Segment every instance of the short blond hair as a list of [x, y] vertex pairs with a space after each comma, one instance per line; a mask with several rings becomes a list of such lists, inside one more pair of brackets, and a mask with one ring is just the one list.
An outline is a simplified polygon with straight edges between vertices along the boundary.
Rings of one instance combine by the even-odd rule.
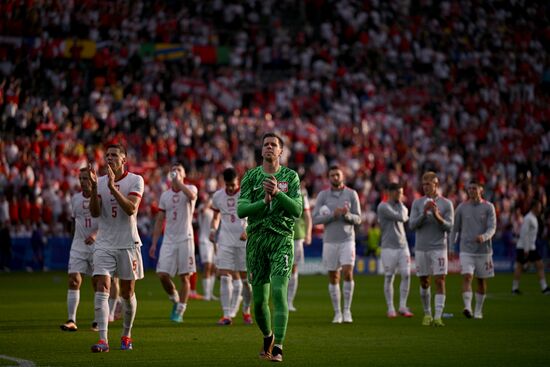
[[435, 180], [437, 184], [439, 181], [438, 177], [436, 173], [432, 171], [427, 171], [429, 172], [425, 172], [422, 176], [422, 181], [426, 181], [428, 180], [430, 181]]

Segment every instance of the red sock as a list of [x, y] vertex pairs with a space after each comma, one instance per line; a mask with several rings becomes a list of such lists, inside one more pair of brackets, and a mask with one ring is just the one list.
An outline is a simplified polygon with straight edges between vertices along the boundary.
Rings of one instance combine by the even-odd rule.
[[190, 277], [190, 287], [191, 291], [196, 291], [197, 278], [198, 278], [197, 274], [195, 271]]

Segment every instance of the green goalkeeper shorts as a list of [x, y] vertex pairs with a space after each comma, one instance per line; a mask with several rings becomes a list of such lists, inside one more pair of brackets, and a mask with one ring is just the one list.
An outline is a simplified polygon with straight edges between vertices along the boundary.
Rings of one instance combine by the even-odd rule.
[[269, 283], [272, 276], [280, 276], [289, 278], [292, 270], [294, 255], [294, 242], [292, 237], [288, 237], [282, 236], [274, 232], [266, 232], [250, 233], [247, 240], [246, 249], [246, 254], [248, 277], [250, 284], [257, 285]]

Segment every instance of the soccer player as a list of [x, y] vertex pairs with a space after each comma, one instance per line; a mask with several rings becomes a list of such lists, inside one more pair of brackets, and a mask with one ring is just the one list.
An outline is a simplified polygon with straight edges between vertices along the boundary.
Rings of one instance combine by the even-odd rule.
[[294, 229], [294, 259], [291, 276], [289, 281], [288, 290], [288, 305], [289, 311], [296, 311], [294, 304], [294, 300], [298, 287], [298, 265], [304, 264], [304, 245], [310, 245], [312, 238], [312, 220], [309, 202], [306, 191], [302, 189], [303, 211], [302, 216], [298, 219], [296, 221]]
[[487, 279], [495, 276], [492, 258], [492, 239], [496, 230], [496, 217], [494, 205], [482, 198], [483, 187], [478, 181], [470, 181], [467, 186], [468, 200], [458, 205], [455, 213], [453, 229], [451, 236], [451, 244], [455, 243], [457, 234], [459, 238], [459, 244], [461, 272], [463, 276], [462, 293], [464, 305], [463, 314], [468, 318], [472, 318], [472, 283], [474, 275], [477, 279], [477, 288], [475, 296], [475, 310], [473, 314], [474, 319], [482, 319], [482, 311], [487, 289]]
[[[82, 275], [92, 276], [93, 270], [93, 256], [94, 244], [98, 227], [97, 220], [91, 216], [90, 209], [91, 184], [89, 174], [87, 168], [81, 168], [79, 174], [79, 180], [82, 192], [73, 195], [71, 201], [72, 217], [73, 215], [72, 226], [73, 238], [71, 246], [68, 268], [69, 280], [67, 296], [68, 319], [66, 323], [60, 325], [61, 330], [66, 331], [77, 331], [76, 318], [76, 314], [80, 299], [80, 289], [82, 282]], [[91, 326], [94, 330], [96, 325], [95, 321]]]
[[[329, 293], [334, 311], [333, 323], [353, 323], [351, 310], [354, 288], [353, 272], [356, 254], [355, 247], [355, 231], [354, 226], [361, 224], [361, 210], [358, 195], [356, 191], [344, 185], [344, 173], [338, 165], [332, 165], [329, 169], [328, 174], [331, 188], [319, 192], [313, 214], [313, 224], [324, 224], [322, 259], [323, 264], [328, 271], [329, 279]], [[343, 290], [344, 306], [342, 315], [340, 282], [341, 272], [343, 276]]]
[[90, 164], [88, 168], [91, 184], [90, 211], [92, 216], [98, 218], [98, 230], [93, 257], [94, 269], [93, 273], [97, 283], [94, 303], [95, 307], [95, 319], [98, 323], [99, 335], [99, 341], [91, 347], [92, 352], [109, 352], [108, 336], [109, 296], [111, 279], [116, 273], [120, 280], [120, 290], [122, 299], [123, 317], [123, 330], [121, 340], [121, 350], [133, 350], [131, 331], [137, 308], [137, 300], [135, 294], [135, 281], [143, 278], [143, 265], [140, 248], [142, 243], [138, 233], [137, 224], [137, 213], [144, 189], [144, 179], [140, 176], [129, 172], [125, 169], [126, 157], [126, 150], [121, 144], [113, 144], [108, 146], [105, 154], [106, 166], [106, 175], [99, 177]]
[[216, 276], [215, 260], [216, 250], [215, 243], [210, 240], [211, 225], [214, 214], [214, 212], [211, 207], [212, 201], [208, 194], [204, 194], [202, 198], [201, 203], [198, 207], [199, 244], [199, 251], [204, 273], [202, 281], [204, 296], [204, 300], [208, 301], [218, 299], [214, 296], [213, 292]]
[[[454, 210], [451, 201], [438, 194], [439, 182], [437, 175], [431, 171], [423, 174], [422, 181], [424, 196], [413, 201], [409, 223], [410, 228], [415, 231], [415, 254], [417, 275], [420, 279], [420, 294], [424, 312], [422, 325], [427, 326], [433, 325], [439, 327], [444, 325], [441, 319], [445, 303], [445, 279], [448, 269], [448, 259], [447, 250], [448, 234], [451, 230], [453, 225]], [[432, 318], [430, 282], [432, 275], [435, 279], [436, 293], [434, 298], [435, 306], [435, 313]]]
[[393, 286], [396, 270], [401, 274], [400, 290], [400, 299], [399, 314], [405, 317], [412, 317], [413, 315], [407, 307], [407, 303], [410, 287], [410, 254], [405, 232], [404, 224], [408, 219], [408, 209], [403, 203], [403, 189], [401, 184], [397, 183], [391, 183], [387, 185], [388, 200], [379, 204], [377, 208], [377, 214], [381, 229], [381, 258], [385, 272], [384, 293], [388, 309], [387, 314], [388, 319], [398, 317], [394, 306], [393, 295], [394, 293]]
[[550, 295], [550, 289], [547, 284], [545, 277], [544, 266], [540, 255], [536, 248], [536, 240], [538, 232], [538, 218], [542, 211], [542, 203], [538, 200], [534, 200], [531, 204], [530, 211], [524, 216], [520, 231], [520, 235], [516, 247], [516, 259], [513, 282], [512, 289], [512, 294], [521, 294], [519, 287], [520, 280], [525, 264], [531, 262], [535, 264], [541, 290], [544, 295]]
[[[160, 250], [156, 271], [162, 285], [173, 305], [170, 319], [174, 322], [183, 323], [183, 315], [186, 309], [190, 288], [190, 275], [196, 271], [192, 222], [193, 213], [198, 193], [197, 186], [184, 184], [185, 170], [182, 164], [176, 163], [171, 166], [170, 174], [171, 180], [171, 188], [161, 194], [159, 202], [159, 211], [156, 216], [149, 256], [155, 258], [157, 244], [165, 223], [164, 234]], [[181, 287], [179, 293], [171, 278], [178, 274], [181, 280]]]
[[223, 317], [218, 321], [218, 325], [232, 325], [232, 320], [237, 314], [241, 300], [243, 304], [243, 320], [247, 325], [252, 323], [250, 311], [251, 297], [251, 287], [246, 277], [246, 219], [238, 219], [237, 214], [237, 203], [240, 197], [239, 182], [236, 171], [232, 166], [223, 171], [225, 187], [214, 193], [212, 201], [212, 207], [214, 215], [211, 225], [211, 240], [215, 241], [214, 237], [217, 231], [218, 254], [217, 259], [217, 266], [220, 277], [220, 299], [223, 311]]
[[[263, 347], [260, 353], [261, 358], [279, 362], [283, 360], [283, 346], [288, 320], [288, 306], [287, 301], [288, 281], [291, 273], [293, 258], [293, 240], [295, 219], [301, 216], [303, 207], [298, 173], [280, 164], [279, 160], [283, 152], [284, 142], [276, 133], [266, 133], [262, 138], [262, 165], [247, 171], [242, 179], [240, 196], [237, 211], [239, 218], [248, 217], [246, 256], [247, 260], [248, 278], [253, 288], [254, 311], [257, 324], [264, 336]], [[270, 289], [273, 298], [274, 316], [272, 329], [269, 302]]]

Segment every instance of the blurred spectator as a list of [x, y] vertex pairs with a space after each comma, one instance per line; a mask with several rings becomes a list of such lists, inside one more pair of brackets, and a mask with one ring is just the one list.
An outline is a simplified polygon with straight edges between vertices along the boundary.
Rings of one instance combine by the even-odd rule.
[[12, 244], [9, 226], [7, 221], [0, 221], [0, 271], [10, 272], [10, 270], [12, 255], [11, 250], [12, 252]]
[[32, 249], [33, 254], [32, 263], [32, 269], [44, 270], [45, 271], [47, 270], [44, 265], [44, 253], [47, 240], [46, 236], [41, 224], [37, 224], [39, 225], [35, 225], [32, 231], [30, 242]]
[[[238, 161], [239, 174], [255, 165], [259, 148], [249, 144], [270, 129], [284, 133], [287, 164], [302, 174], [310, 195], [327, 186], [326, 167], [334, 163], [345, 167], [350, 186], [359, 193], [367, 224], [375, 222], [371, 213], [381, 199], [381, 188], [390, 181], [403, 181], [407, 207], [418, 196], [420, 171], [437, 170], [443, 194], [457, 204], [465, 199], [464, 183], [474, 178], [485, 185], [487, 199], [496, 205], [499, 237], [510, 223], [516, 234], [527, 202], [536, 197], [544, 201], [550, 192], [550, 66], [546, 51], [550, 47], [548, 10], [544, 2], [456, 1], [273, 1], [214, 2], [210, 8], [201, 1], [103, 1], [69, 2], [62, 8], [55, 2], [21, 2], [10, 0], [0, 5], [0, 45], [0, 184], [7, 198], [12, 233], [23, 233], [39, 212], [33, 203], [43, 202], [41, 218], [57, 233], [68, 229], [67, 199], [76, 189], [77, 170], [88, 161], [101, 162], [100, 141], [118, 141], [128, 146], [130, 169], [143, 175], [150, 195], [144, 195], [143, 206], [149, 208], [167, 185], [163, 174], [172, 160], [184, 161], [190, 179], [203, 191], [207, 180], [218, 176], [228, 162]], [[159, 42], [175, 44], [173, 52], [149, 46]], [[83, 40], [94, 42], [95, 53], [89, 57]], [[30, 220], [26, 216], [25, 194], [31, 203]], [[150, 233], [150, 224], [144, 219], [139, 230]]]

